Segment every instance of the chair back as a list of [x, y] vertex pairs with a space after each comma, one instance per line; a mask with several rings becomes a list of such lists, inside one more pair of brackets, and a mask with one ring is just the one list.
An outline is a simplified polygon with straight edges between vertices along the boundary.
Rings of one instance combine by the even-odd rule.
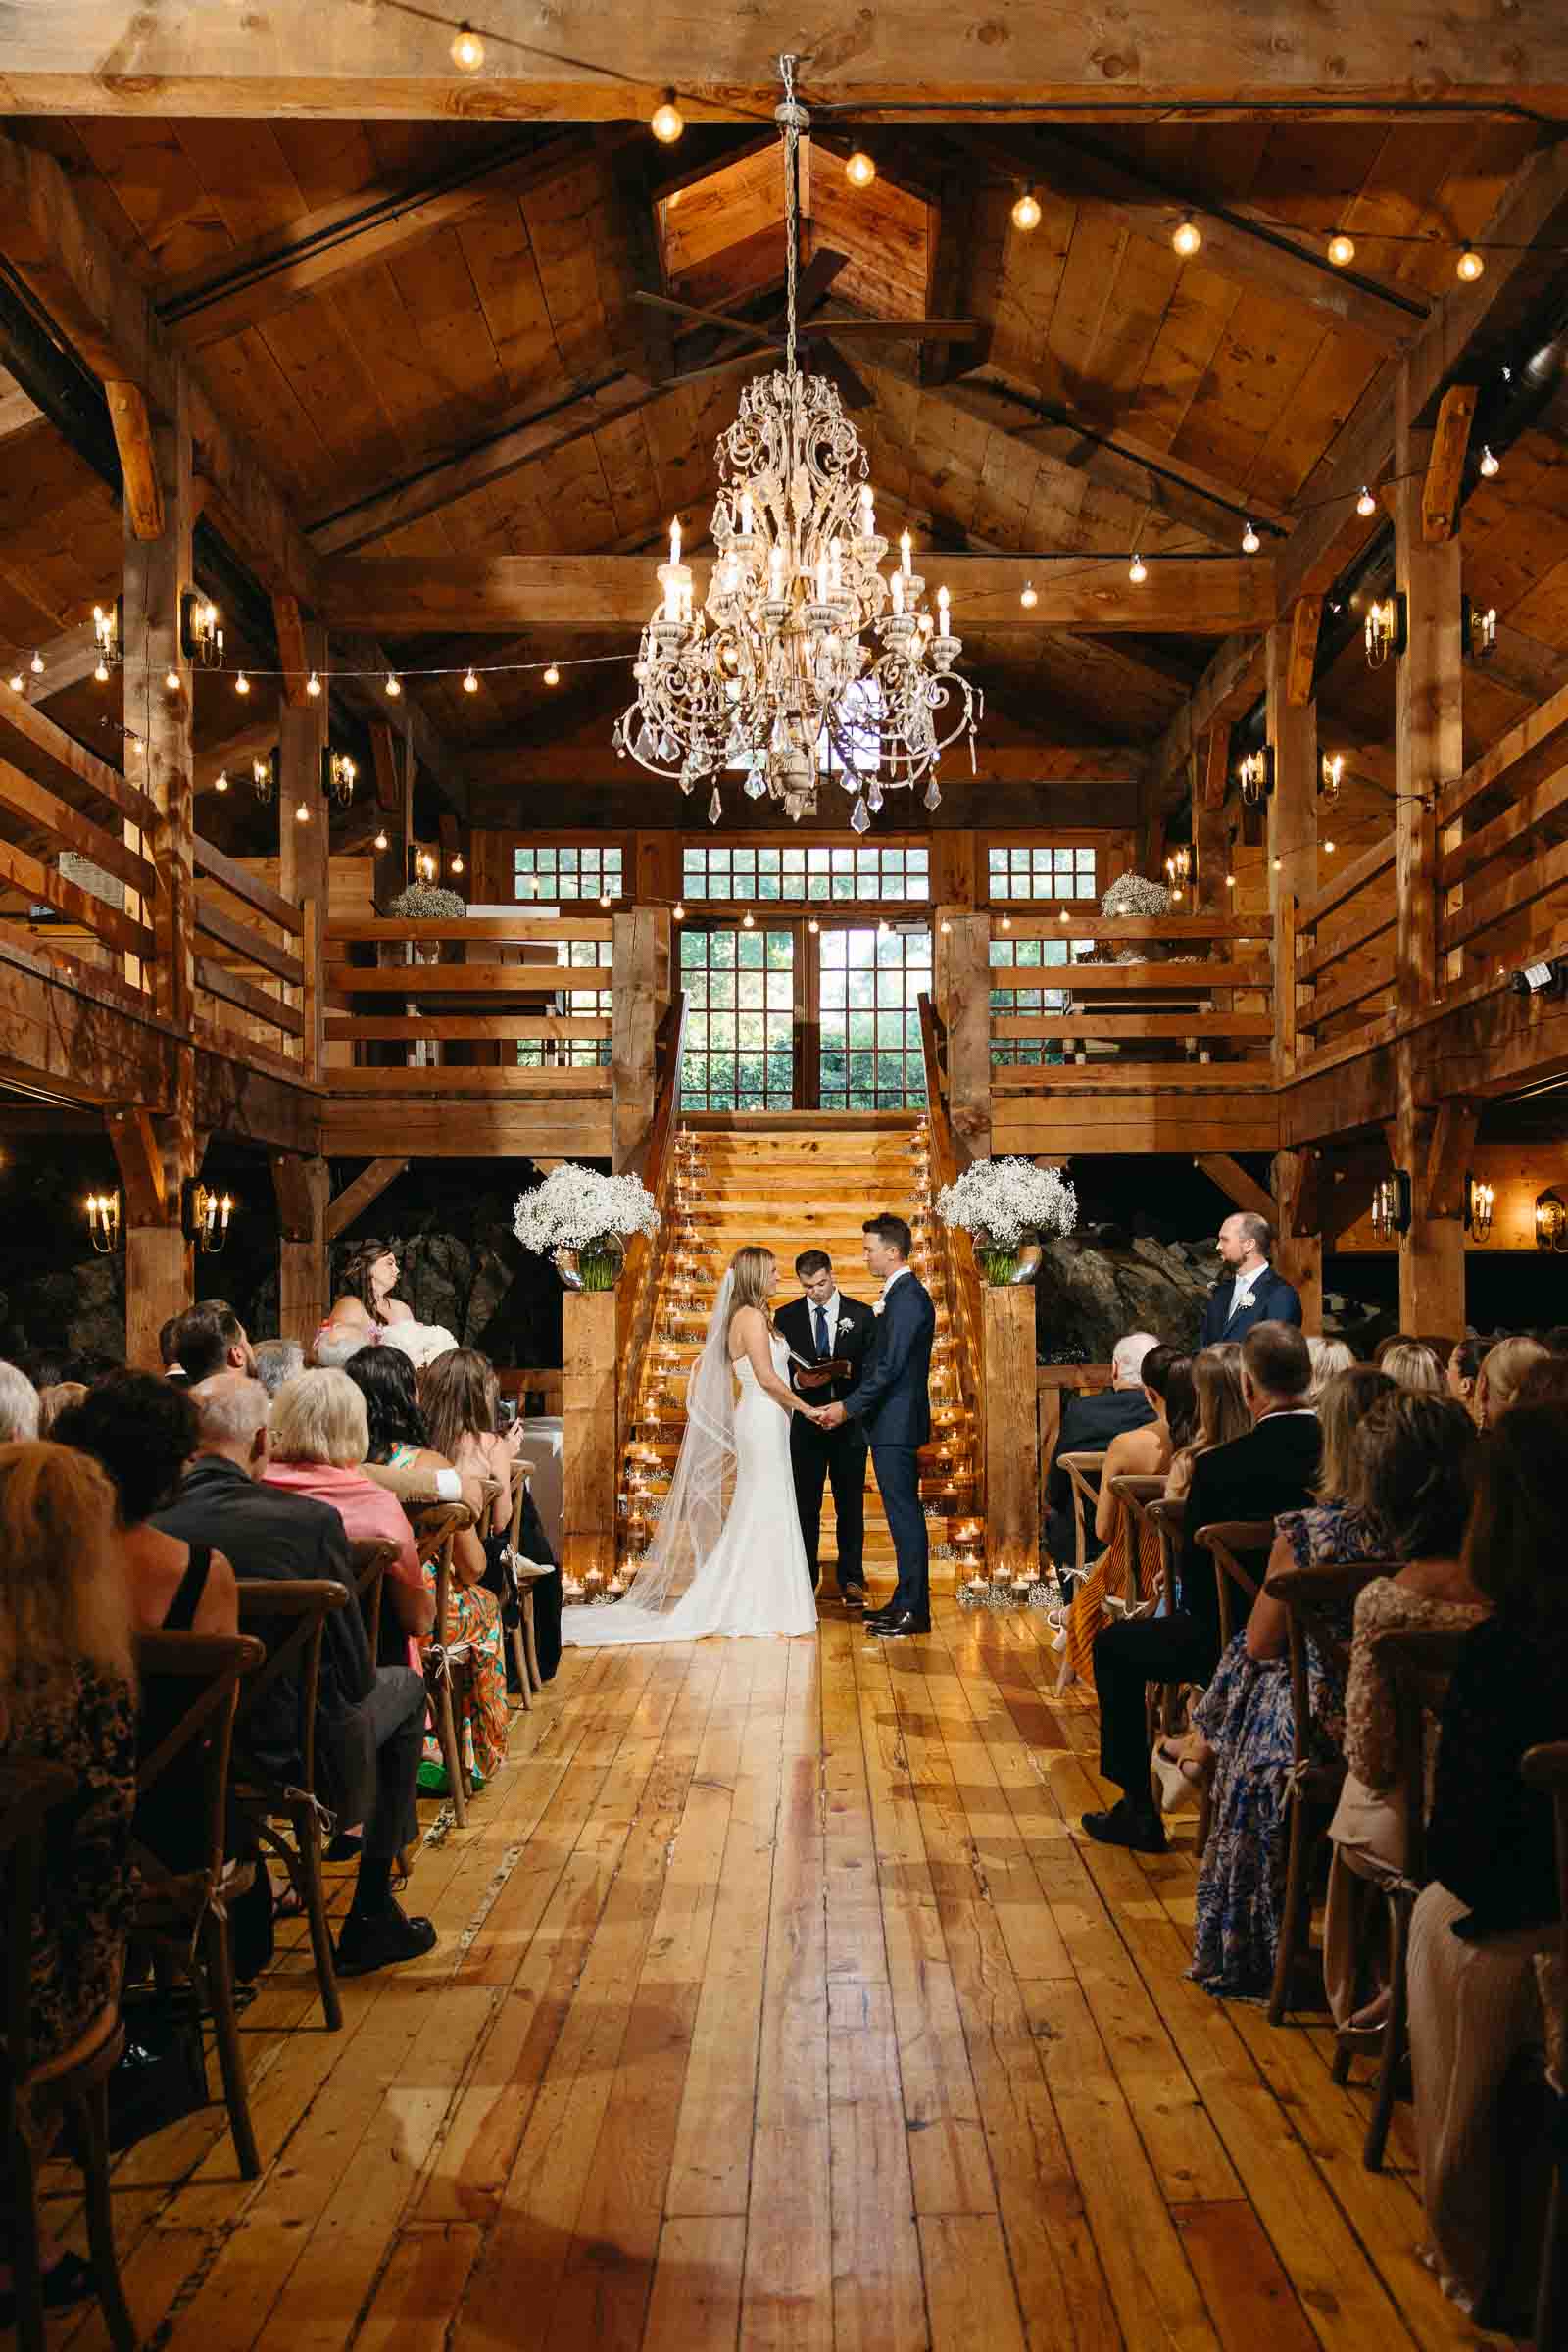
[[1082, 1578], [1087, 1569], [1087, 1533], [1094, 1520], [1099, 1501], [1098, 1485], [1093, 1483], [1102, 1471], [1107, 1454], [1102, 1450], [1075, 1450], [1056, 1454], [1056, 1464], [1067, 1473], [1074, 1511], [1075, 1549], [1075, 1573]]
[[302, 1580], [240, 1579], [236, 1585], [241, 1632], [257, 1634], [269, 1651], [264, 1665], [248, 1679], [238, 1695], [233, 1730], [234, 1761], [238, 1775], [262, 1783], [273, 1777], [249, 1755], [246, 1729], [255, 1722], [258, 1706], [268, 1691], [286, 1677], [298, 1678], [298, 1734], [304, 1789], [316, 1788], [316, 1731], [322, 1640], [327, 1617], [350, 1604], [351, 1594], [336, 1579]]
[[456, 1534], [474, 1525], [473, 1514], [465, 1502], [446, 1502], [430, 1508], [408, 1509], [420, 1566], [433, 1566], [435, 1586], [435, 1620], [430, 1642], [435, 1649], [441, 1649], [449, 1638], [449, 1606], [451, 1587], [453, 1544]]
[[[1520, 1768], [1526, 1785], [1548, 1793], [1553, 1806], [1559, 1892], [1559, 1924], [1555, 1981], [1549, 1991], [1555, 1996], [1555, 2016], [1547, 2015], [1547, 2039], [1555, 2087], [1560, 2097], [1565, 2090], [1564, 2053], [1568, 2051], [1568, 1742], [1552, 1742], [1526, 1750]], [[1543, 1984], [1543, 1995], [1547, 1998], [1548, 1986]], [[1538, 2331], [1538, 2341], [1548, 2340]]]
[[1379, 1559], [1291, 1565], [1271, 1570], [1265, 1580], [1264, 1592], [1285, 1604], [1288, 1615], [1289, 1657], [1293, 1699], [1295, 1763], [1303, 1767], [1312, 1757], [1308, 1647], [1314, 1643], [1326, 1664], [1337, 1669], [1343, 1682], [1348, 1673], [1350, 1641], [1341, 1628], [1338, 1612], [1352, 1608], [1358, 1592], [1378, 1578], [1396, 1574], [1400, 1563]]
[[[202, 1824], [206, 1893], [220, 1882], [224, 1864], [226, 1788], [237, 1695], [241, 1680], [266, 1662], [266, 1645], [252, 1635], [222, 1636], [162, 1630], [137, 1634], [134, 1643], [137, 1676], [145, 1706], [149, 1690], [163, 1685], [178, 1686], [188, 1693], [175, 1721], [155, 1749], [140, 1762], [135, 1783], [139, 1802], [184, 1758], [197, 1779], [191, 1810]], [[178, 1882], [166, 1864], [136, 1838], [133, 1826], [132, 1851], [147, 1889], [155, 1895], [178, 1893]]]
[[385, 1539], [352, 1541], [350, 1547], [351, 1577], [364, 1623], [371, 1660], [378, 1659], [383, 1580], [398, 1556], [397, 1545]]
[[7, 1881], [4, 1917], [7, 1947], [4, 2065], [0, 2070], [8, 2091], [30, 2072], [32, 2062], [30, 2023], [33, 1977], [33, 1936], [49, 1816], [75, 1792], [75, 1776], [67, 1766], [22, 1757], [0, 1760], [0, 1855]]
[[1111, 1494], [1130, 1515], [1137, 1534], [1127, 1547], [1128, 1596], [1130, 1606], [1141, 1596], [1138, 1591], [1141, 1544], [1139, 1539], [1146, 1536], [1154, 1544], [1160, 1600], [1168, 1602], [1171, 1563], [1171, 1539], [1166, 1522], [1155, 1511], [1164, 1499], [1165, 1475], [1118, 1473], [1108, 1481]]
[[509, 1536], [509, 1543], [514, 1561], [518, 1556], [520, 1547], [520, 1533], [531, 1463], [518, 1458], [513, 1462], [511, 1473], [512, 1494], [512, 1512]]
[[1452, 1674], [1460, 1662], [1468, 1629], [1386, 1628], [1371, 1638], [1393, 1695], [1401, 1785], [1405, 1800], [1406, 1834], [1404, 1875], [1416, 1887], [1425, 1884], [1427, 1719], [1441, 1713]]
[[1244, 1596], [1247, 1614], [1259, 1590], [1259, 1584], [1242, 1564], [1241, 1555], [1267, 1554], [1273, 1544], [1275, 1529], [1273, 1519], [1250, 1522], [1215, 1522], [1196, 1531], [1196, 1544], [1211, 1553], [1215, 1566], [1221, 1652], [1228, 1647], [1236, 1627], [1232, 1589]]

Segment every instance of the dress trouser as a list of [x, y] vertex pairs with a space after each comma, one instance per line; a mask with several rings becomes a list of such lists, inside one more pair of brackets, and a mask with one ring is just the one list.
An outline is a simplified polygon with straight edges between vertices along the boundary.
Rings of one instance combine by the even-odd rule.
[[918, 1448], [910, 1446], [873, 1444], [870, 1449], [876, 1477], [894, 1543], [899, 1575], [891, 1606], [898, 1613], [909, 1612], [920, 1618], [929, 1618], [929, 1549], [927, 1530], [918, 1491]]
[[373, 1688], [362, 1704], [375, 1742], [375, 1789], [373, 1803], [364, 1825], [364, 1852], [378, 1860], [392, 1860], [418, 1837], [416, 1787], [424, 1737], [425, 1691], [423, 1678], [406, 1666], [378, 1667]]
[[1180, 1611], [1161, 1617], [1125, 1621], [1108, 1626], [1095, 1638], [1093, 1652], [1095, 1682], [1101, 1713], [1101, 1775], [1122, 1788], [1137, 1805], [1152, 1803], [1145, 1691], [1149, 1682], [1207, 1681], [1217, 1661], [1213, 1632], [1201, 1621]]
[[838, 1551], [837, 1574], [839, 1587], [863, 1582], [864, 1493], [867, 1446], [862, 1431], [853, 1422], [832, 1431], [821, 1430], [800, 1413], [791, 1416], [790, 1442], [792, 1470], [798, 1513], [813, 1591], [818, 1586], [821, 1510], [824, 1481], [830, 1482], [834, 1500]]

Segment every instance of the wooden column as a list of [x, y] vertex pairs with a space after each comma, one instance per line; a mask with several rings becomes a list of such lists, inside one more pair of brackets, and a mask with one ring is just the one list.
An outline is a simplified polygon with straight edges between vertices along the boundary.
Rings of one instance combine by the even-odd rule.
[[1301, 1300], [1303, 1330], [1311, 1335], [1322, 1331], [1322, 1261], [1323, 1248], [1318, 1191], [1318, 1156], [1312, 1150], [1280, 1152], [1274, 1160], [1276, 1245], [1272, 1260], [1278, 1272], [1296, 1288]]
[[1196, 872], [1194, 902], [1198, 912], [1227, 912], [1230, 896], [1225, 879], [1229, 866], [1229, 831], [1225, 807], [1229, 782], [1230, 723], [1221, 721], [1209, 728], [1194, 760], [1192, 801], [1193, 808], [1193, 842]]
[[1298, 637], [1294, 620], [1277, 623], [1268, 633], [1266, 651], [1267, 733], [1274, 752], [1275, 783], [1268, 809], [1269, 906], [1274, 920], [1275, 1044], [1277, 1075], [1287, 1076], [1296, 1061], [1296, 907], [1316, 892], [1318, 750], [1315, 700], [1302, 700]]
[[274, 1151], [270, 1158], [279, 1223], [278, 1335], [299, 1341], [309, 1350], [316, 1333], [328, 1311], [326, 1218], [331, 1174], [326, 1159]]
[[[1432, 436], [1411, 431], [1406, 375], [1401, 370], [1396, 397], [1396, 583], [1406, 599], [1407, 645], [1396, 679], [1396, 870], [1397, 905], [1396, 1002], [1403, 1024], [1431, 1005], [1438, 988], [1435, 802], [1439, 788], [1462, 773], [1461, 550], [1458, 535], [1429, 540], [1423, 524], [1424, 476]], [[1388, 1137], [1396, 1164], [1411, 1176], [1411, 1224], [1399, 1245], [1400, 1328], [1413, 1333], [1458, 1335], [1465, 1326], [1463, 1231], [1456, 1199], [1435, 1195], [1431, 1182], [1436, 1104], [1419, 1091], [1415, 1038], [1405, 1034], [1396, 1042], [1396, 1115]]]
[[[284, 704], [279, 710], [279, 773], [278, 796], [280, 892], [305, 909], [300, 953], [306, 974], [303, 1008], [306, 1016], [303, 1062], [306, 1075], [315, 1080], [322, 1065], [323, 992], [320, 983], [323, 956], [323, 935], [329, 897], [329, 820], [321, 770], [328, 726], [328, 697], [324, 695]], [[307, 662], [321, 671], [327, 667], [325, 632], [314, 621], [300, 623]], [[303, 823], [297, 813], [302, 807], [308, 812]]]
[[591, 1570], [612, 1575], [615, 1559], [617, 1448], [616, 1430], [616, 1293], [568, 1292], [564, 1298], [564, 1573], [582, 1578]]
[[110, 1118], [125, 1197], [127, 1358], [146, 1369], [159, 1367], [158, 1328], [192, 1299], [192, 1266], [181, 1224], [183, 1186], [198, 1171], [199, 1150], [195, 1125], [193, 787], [191, 676], [180, 643], [181, 593], [194, 582], [191, 545], [195, 512], [186, 379], [179, 370], [154, 413], [141, 412], [146, 428], [145, 466], [154, 495], [126, 500], [123, 550], [123, 704], [128, 776], [145, 790], [159, 813], [145, 846], [158, 877], [158, 897], [150, 912], [158, 949], [150, 976], [156, 1009], [178, 1033], [169, 1050], [169, 1109], [154, 1121], [135, 1109]]
[[656, 1042], [660, 1025], [670, 1001], [671, 913], [665, 907], [638, 907], [613, 916], [612, 1045], [612, 1166], [615, 1172], [642, 1171], [653, 1124], [657, 1091]]
[[992, 1122], [990, 1016], [990, 915], [967, 912], [949, 903], [935, 908], [934, 973], [937, 1006], [947, 1027], [950, 1123], [964, 1160], [990, 1156]]
[[1040, 1463], [1035, 1356], [1035, 1302], [1032, 1289], [1024, 1286], [986, 1287], [983, 1303], [986, 1407], [984, 1421], [987, 1563], [991, 1577], [1008, 1580], [1038, 1575], [1040, 1533]]

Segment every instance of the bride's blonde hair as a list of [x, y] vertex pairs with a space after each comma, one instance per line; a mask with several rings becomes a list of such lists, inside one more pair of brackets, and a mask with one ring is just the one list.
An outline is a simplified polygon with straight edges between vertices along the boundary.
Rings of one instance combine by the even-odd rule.
[[744, 1307], [755, 1306], [770, 1321], [768, 1304], [771, 1291], [771, 1279], [776, 1263], [773, 1252], [760, 1246], [745, 1246], [736, 1252], [729, 1269], [733, 1284], [726, 1338], [737, 1313]]

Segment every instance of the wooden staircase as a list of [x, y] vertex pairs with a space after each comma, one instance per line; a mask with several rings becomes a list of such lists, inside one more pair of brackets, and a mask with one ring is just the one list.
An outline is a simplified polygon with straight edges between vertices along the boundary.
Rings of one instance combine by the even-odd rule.
[[[685, 1429], [685, 1382], [702, 1347], [718, 1286], [735, 1250], [748, 1244], [768, 1248], [779, 1261], [778, 1306], [800, 1295], [793, 1259], [809, 1246], [826, 1250], [845, 1294], [873, 1300], [878, 1287], [863, 1265], [861, 1219], [882, 1207], [906, 1215], [914, 1231], [914, 1269], [932, 1293], [938, 1319], [932, 1380], [933, 1439], [921, 1461], [936, 1575], [950, 1544], [965, 1557], [977, 1549], [981, 1508], [976, 1385], [961, 1323], [953, 1313], [945, 1252], [930, 1221], [928, 1140], [925, 1123], [911, 1114], [837, 1121], [829, 1114], [792, 1113], [735, 1123], [695, 1118], [677, 1132], [668, 1207], [669, 1231], [653, 1306], [652, 1329], [630, 1413], [619, 1499], [620, 1557], [632, 1566], [652, 1540]], [[865, 1562], [872, 1576], [884, 1582], [894, 1574], [893, 1546], [873, 1476], [867, 1474]], [[836, 1542], [830, 1490], [824, 1496], [821, 1553], [825, 1584], [833, 1583]]]

